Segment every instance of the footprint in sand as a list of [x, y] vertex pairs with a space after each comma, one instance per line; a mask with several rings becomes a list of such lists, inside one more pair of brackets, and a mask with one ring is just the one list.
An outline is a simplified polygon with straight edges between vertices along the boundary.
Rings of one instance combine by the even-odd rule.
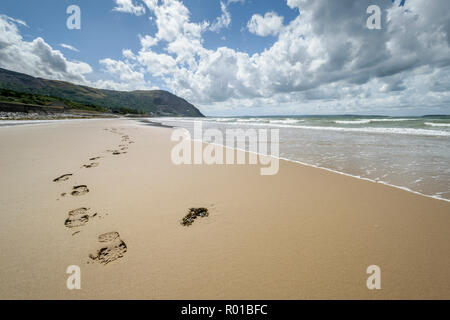
[[123, 257], [127, 251], [127, 247], [124, 241], [120, 237], [119, 232], [109, 232], [98, 236], [98, 240], [100, 243], [100, 247], [95, 254], [90, 254], [89, 256], [91, 260], [100, 262], [100, 263], [105, 265], [118, 259]]
[[54, 179], [53, 182], [59, 182], [66, 181], [74, 174], [65, 174], [59, 177]]
[[68, 217], [65, 221], [64, 225], [68, 228], [74, 228], [83, 226], [87, 223], [88, 223], [90, 218], [93, 218], [97, 216], [97, 212], [91, 215], [89, 213], [90, 208], [80, 208], [73, 210], [68, 213]]
[[188, 226], [192, 225], [195, 220], [199, 217], [208, 217], [209, 215], [209, 210], [206, 208], [202, 208], [204, 207], [200, 208], [190, 208], [188, 213], [182, 220], [181, 224], [184, 226]]
[[93, 162], [92, 163], [85, 165], [82, 166], [85, 168], [94, 168], [99, 166], [99, 163]]
[[73, 228], [83, 226], [89, 221], [89, 217], [88, 210], [90, 209], [84, 208], [80, 208], [73, 210], [68, 213], [68, 217], [65, 221], [65, 226], [69, 228]]
[[118, 150], [107, 150], [105, 151], [114, 155], [118, 155], [128, 153], [126, 152], [122, 152]]
[[89, 192], [89, 190], [87, 186], [85, 185], [78, 185], [80, 186], [75, 186], [73, 187], [73, 191], [71, 193], [72, 196], [81, 196]]
[[99, 157], [94, 157], [89, 159], [89, 161], [95, 161], [101, 159], [100, 155]]

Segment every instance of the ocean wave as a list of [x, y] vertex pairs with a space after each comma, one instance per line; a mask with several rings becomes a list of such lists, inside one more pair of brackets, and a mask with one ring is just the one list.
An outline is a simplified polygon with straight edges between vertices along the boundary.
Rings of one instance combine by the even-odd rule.
[[439, 123], [425, 122], [425, 126], [426, 125], [434, 127], [450, 127], [450, 123]]
[[268, 122], [273, 123], [278, 124], [276, 123], [283, 124], [293, 124], [303, 122], [306, 120], [294, 119], [283, 119], [285, 120], [279, 119], [281, 120], [271, 120]]
[[267, 122], [267, 119], [259, 118], [250, 118], [248, 119], [237, 119], [237, 122], [243, 122], [247, 123], [256, 122]]
[[257, 118], [213, 118], [209, 120], [206, 121], [217, 122], [222, 122], [231, 123], [235, 122], [240, 123], [259, 123], [257, 124], [264, 123], [285, 124], [294, 124], [306, 121], [305, 120], [288, 118], [289, 119], [277, 119]]
[[405, 118], [383, 118], [381, 119], [369, 119], [373, 122], [398, 122], [409, 121], [413, 121], [417, 119]]
[[[295, 125], [282, 123], [242, 122], [225, 122], [224, 125], [231, 125], [235, 126], [239, 125], [252, 126], [262, 126], [278, 128], [303, 129], [312, 130], [337, 131], [342, 132], [368, 133], [371, 134], [391, 134], [408, 135], [425, 136], [446, 137], [450, 137], [450, 131], [437, 130], [429, 129], [409, 128], [375, 127], [363, 127], [355, 128], [331, 126], [321, 126], [305, 125], [299, 124]], [[172, 120], [166, 119], [161, 122], [169, 121], [174, 122], [190, 122], [205, 121], [211, 123], [211, 121], [208, 121], [202, 118], [194, 119], [180, 119], [175, 118]]]
[[333, 122], [337, 124], [367, 124], [371, 122], [371, 120], [337, 120]]
[[208, 119], [207, 117], [206, 121], [215, 122], [231, 122], [236, 120], [236, 118], [214, 118]]
[[[303, 129], [319, 130], [332, 131], [347, 132], [364, 133], [387, 134], [415, 135], [418, 136], [429, 136], [446, 137], [450, 136], [450, 131], [432, 130], [428, 129], [406, 128], [397, 128], [375, 127], [348, 128], [346, 127], [322, 126], [295, 125], [278, 124], [270, 123], [245, 123], [245, 125], [262, 126], [276, 127], [280, 128]], [[241, 125], [238, 123], [226, 123], [232, 125]]]
[[407, 128], [383, 128], [375, 127], [354, 128], [332, 127], [307, 126], [296, 126], [297, 128], [317, 130], [325, 130], [332, 131], [351, 132], [368, 133], [387, 134], [395, 134], [408, 135], [431, 136], [450, 136], [450, 132], [446, 131], [432, 130], [425, 129]]
[[375, 122], [396, 122], [411, 121], [415, 119], [399, 118], [384, 118], [382, 119], [370, 119], [350, 120], [338, 120], [334, 121], [334, 123], [339, 124], [367, 124]]

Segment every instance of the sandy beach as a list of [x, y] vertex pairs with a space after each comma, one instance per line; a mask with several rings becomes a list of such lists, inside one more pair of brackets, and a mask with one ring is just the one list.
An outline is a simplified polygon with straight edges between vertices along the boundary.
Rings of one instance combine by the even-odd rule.
[[[173, 165], [170, 156], [174, 142], [170, 141], [172, 129], [145, 125], [135, 120], [95, 119], [0, 127], [0, 299], [450, 299], [450, 203], [418, 195], [391, 187], [281, 160], [279, 174], [261, 177], [258, 165]], [[210, 213], [208, 217], [197, 219], [191, 227], [184, 227], [179, 223], [190, 207], [207, 207]], [[366, 268], [376, 264], [381, 267], [382, 290], [368, 290]], [[81, 290], [68, 290], [66, 268], [77, 264], [81, 269]], [[102, 263], [99, 251], [110, 239], [119, 258], [106, 264]], [[70, 173], [58, 182], [52, 180]]]

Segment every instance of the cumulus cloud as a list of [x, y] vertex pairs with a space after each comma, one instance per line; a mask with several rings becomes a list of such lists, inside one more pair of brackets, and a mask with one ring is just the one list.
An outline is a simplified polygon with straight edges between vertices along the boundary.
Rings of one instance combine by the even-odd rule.
[[[107, 73], [113, 80], [98, 80], [93, 84], [97, 87], [108, 89], [127, 91], [136, 90], [149, 90], [151, 87], [150, 83], [145, 80], [144, 72], [140, 71], [133, 70], [133, 66], [129, 63], [122, 61], [106, 58], [99, 61], [103, 68], [103, 71]], [[131, 52], [124, 49], [123, 55], [125, 56]]]
[[141, 45], [143, 48], [147, 49], [151, 47], [156, 45], [157, 44], [159, 40], [157, 38], [147, 35], [145, 36], [139, 36]]
[[114, 74], [117, 74], [122, 81], [135, 82], [140, 82], [144, 81], [144, 74], [133, 71], [129, 65], [121, 61], [117, 61], [109, 58], [100, 60], [100, 64], [104, 66], [107, 72]]
[[291, 8], [293, 9], [296, 8], [300, 9], [300, 6], [303, 4], [301, 3], [306, 1], [303, 0], [287, 0], [287, 5]]
[[274, 12], [269, 12], [262, 16], [258, 14], [253, 15], [247, 25], [247, 27], [250, 32], [260, 36], [267, 36], [271, 35], [275, 36], [282, 30], [284, 18], [276, 13]]
[[144, 67], [147, 72], [155, 76], [164, 76], [172, 74], [176, 71], [177, 65], [176, 60], [172, 56], [165, 54], [161, 53], [161, 54], [154, 52], [150, 50], [146, 51], [147, 50], [141, 50], [136, 58], [139, 63]]
[[138, 16], [145, 14], [146, 11], [144, 6], [140, 4], [136, 6], [134, 2], [133, 4], [133, 0], [115, 0], [116, 5], [117, 6], [113, 8], [113, 11], [128, 13], [134, 14]]
[[166, 0], [162, 1], [154, 0], [143, 0], [143, 1], [151, 12], [157, 17], [155, 22], [159, 32], [156, 33], [156, 39], [171, 42], [180, 37], [184, 37], [192, 39], [200, 39], [202, 32], [208, 28], [209, 23], [205, 22], [201, 23], [194, 23], [190, 22], [190, 13], [183, 3], [177, 0]]
[[67, 60], [59, 50], [55, 50], [40, 37], [37, 38], [32, 41], [24, 41], [17, 27], [15, 19], [4, 16], [0, 16], [0, 67], [40, 77], [53, 79], [70, 81], [78, 83], [86, 83], [85, 75], [93, 71], [89, 64], [82, 62]]

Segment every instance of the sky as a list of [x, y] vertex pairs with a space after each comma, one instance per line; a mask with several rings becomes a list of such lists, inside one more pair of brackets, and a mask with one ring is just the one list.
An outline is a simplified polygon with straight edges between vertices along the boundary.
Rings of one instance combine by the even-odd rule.
[[[0, 5], [0, 67], [48, 79], [62, 80], [98, 88], [128, 91], [160, 89], [172, 92], [188, 100], [208, 116], [318, 114], [405, 115], [450, 114], [450, 1], [446, 0], [230, 0], [48, 0], [1, 0]], [[66, 10], [72, 4], [80, 7], [80, 29], [68, 29], [66, 22], [70, 15]], [[366, 22], [372, 13], [366, 11], [371, 4], [380, 7], [381, 29], [369, 29]]]

